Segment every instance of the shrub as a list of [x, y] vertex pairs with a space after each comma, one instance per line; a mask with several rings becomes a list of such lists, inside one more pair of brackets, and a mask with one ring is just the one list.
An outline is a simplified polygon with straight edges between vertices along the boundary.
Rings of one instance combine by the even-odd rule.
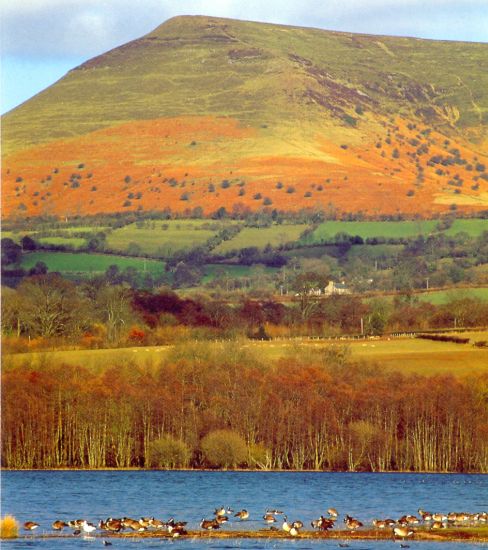
[[257, 193], [252, 197], [256, 200], [258, 200], [262, 198], [262, 197], [261, 193]]
[[17, 522], [15, 518], [10, 515], [5, 515], [0, 521], [0, 539], [12, 539], [18, 537], [18, 531], [19, 527]]
[[190, 197], [189, 193], [186, 192], [184, 193], [180, 196], [180, 200], [184, 201], [188, 201]]
[[187, 445], [184, 441], [175, 438], [170, 435], [165, 435], [149, 443], [149, 466], [152, 468], [163, 468], [170, 469], [187, 467], [190, 459], [190, 451]]
[[268, 197], [265, 197], [263, 201], [263, 204], [267, 206], [271, 205], [272, 204], [272, 200]]
[[291, 186], [289, 186], [286, 191], [287, 193], [291, 194], [295, 192], [295, 187]]
[[216, 430], [211, 432], [201, 440], [201, 449], [204, 459], [211, 467], [224, 468], [234, 468], [240, 465], [245, 464], [248, 456], [247, 446], [243, 438], [237, 433], [231, 430]]

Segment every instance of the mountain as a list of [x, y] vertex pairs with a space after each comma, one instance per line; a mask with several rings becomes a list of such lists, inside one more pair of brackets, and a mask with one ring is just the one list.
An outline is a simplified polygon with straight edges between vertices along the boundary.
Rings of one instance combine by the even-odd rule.
[[214, 211], [220, 207], [258, 210], [264, 207], [291, 210], [306, 207], [375, 216], [397, 214], [432, 216], [450, 209], [473, 212], [488, 209], [488, 73], [488, 44], [451, 42], [355, 34], [199, 16], [181, 16], [169, 20], [149, 34], [85, 62], [50, 87], [2, 117], [3, 173], [3, 216], [55, 214], [65, 216], [138, 210]]

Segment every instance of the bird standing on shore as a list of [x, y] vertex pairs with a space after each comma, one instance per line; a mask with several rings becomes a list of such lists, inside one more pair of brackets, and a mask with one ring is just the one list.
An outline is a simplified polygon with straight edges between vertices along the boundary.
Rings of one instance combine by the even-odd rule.
[[25, 530], [30, 531], [32, 531], [39, 527], [39, 524], [35, 522], [31, 521], [26, 521], [23, 526]]
[[398, 527], [394, 527], [392, 531], [393, 534], [393, 538], [397, 537], [402, 539], [405, 540], [406, 538], [413, 537], [414, 533], [415, 532], [411, 529], [406, 528], [408, 527], [399, 526]]

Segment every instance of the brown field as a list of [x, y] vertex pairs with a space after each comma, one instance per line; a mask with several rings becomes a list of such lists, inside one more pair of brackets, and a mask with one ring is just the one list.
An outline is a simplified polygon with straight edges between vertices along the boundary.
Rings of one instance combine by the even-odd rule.
[[[309, 351], [319, 351], [326, 346], [347, 347], [353, 359], [392, 370], [426, 375], [451, 374], [462, 377], [469, 375], [488, 373], [488, 349], [478, 348], [470, 344], [464, 345], [410, 338], [399, 339], [355, 340], [337, 340], [333, 341], [297, 339], [293, 340], [278, 340], [267, 342], [244, 341], [240, 342], [241, 347], [257, 352], [260, 357], [265, 357], [272, 361], [291, 353]], [[36, 369], [48, 364], [65, 364], [72, 365], [81, 364], [85, 367], [97, 372], [115, 364], [123, 365], [129, 363], [135, 363], [141, 365], [156, 365], [173, 346], [155, 346], [112, 349], [88, 350], [67, 350], [10, 354], [3, 356], [4, 369], [21, 365], [28, 365]], [[464, 333], [473, 341], [488, 340], [488, 332]], [[209, 346], [219, 346], [219, 343], [209, 343]]]

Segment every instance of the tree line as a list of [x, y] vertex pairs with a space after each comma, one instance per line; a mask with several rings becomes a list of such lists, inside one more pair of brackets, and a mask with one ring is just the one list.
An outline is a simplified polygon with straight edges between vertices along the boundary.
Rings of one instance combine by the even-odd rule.
[[166, 287], [154, 292], [131, 289], [128, 285], [120, 284], [116, 272], [112, 282], [103, 277], [78, 285], [52, 273], [25, 278], [18, 288], [6, 290], [2, 299], [2, 326], [4, 351], [24, 351], [35, 343], [41, 348], [55, 347], [68, 344], [83, 347], [115, 347], [125, 345], [155, 345], [173, 343], [179, 340], [249, 337], [268, 338], [278, 337], [354, 335], [380, 335], [388, 332], [488, 326], [488, 303], [462, 294], [441, 306], [417, 300], [412, 294], [401, 294], [392, 299], [381, 297], [366, 300], [357, 295], [337, 295], [318, 297], [309, 293], [308, 278], [301, 278], [295, 296], [285, 302], [276, 297], [251, 298], [245, 295], [228, 300], [205, 293], [185, 297]]
[[427, 377], [390, 372], [353, 363], [346, 348], [330, 346], [318, 351], [304, 347], [291, 348], [287, 355], [277, 360], [269, 360], [233, 343], [225, 344], [193, 343], [174, 347], [157, 365], [116, 364], [94, 371], [75, 363], [58, 366], [47, 364], [37, 370], [27, 365], [4, 369], [2, 380], [2, 466], [9, 468], [101, 468], [110, 467], [165, 468], [202, 467], [368, 471], [488, 472], [488, 408], [486, 398], [487, 376], [462, 380], [449, 376]]

